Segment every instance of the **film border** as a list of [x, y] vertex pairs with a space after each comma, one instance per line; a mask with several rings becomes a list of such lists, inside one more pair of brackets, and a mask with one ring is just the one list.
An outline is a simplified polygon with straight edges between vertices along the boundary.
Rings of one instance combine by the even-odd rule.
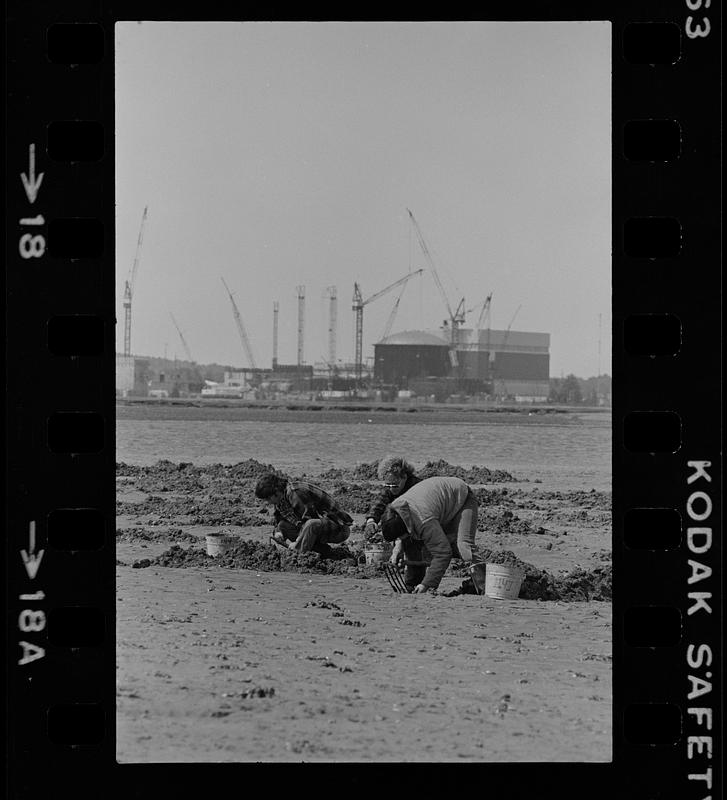
[[[610, 765], [484, 765], [466, 778], [505, 787], [516, 769], [521, 792], [561, 796], [589, 794], [699, 798], [721, 795], [721, 421], [721, 351], [719, 68], [722, 5], [708, 0], [674, 0], [670, 3], [632, 2], [615, 11], [610, 3], [519, 3], [516, 8], [493, 10], [487, 19], [546, 20], [546, 10], [561, 19], [598, 19], [612, 22], [613, 103], [614, 607], [614, 763]], [[205, 19], [214, 16], [214, 6], [170, 14], [155, 3], [95, 3], [76, 1], [57, 9], [45, 1], [8, 4], [8, 256], [7, 261], [8, 431], [7, 523], [9, 654], [8, 709], [14, 736], [10, 754], [14, 796], [40, 796], [41, 788], [66, 784], [81, 794], [109, 784], [138, 789], [138, 772], [114, 762], [114, 488], [114, 247], [113, 24], [116, 19]], [[625, 131], [629, 122], [674, 120], [680, 128], [680, 154], [671, 160], [624, 157]], [[48, 155], [48, 125], [74, 121], [103, 126], [103, 157], [84, 161], [99, 141], [91, 132], [75, 157], [53, 161]], [[650, 514], [628, 530], [625, 520], [638, 509], [670, 509], [680, 515], [680, 543], [670, 548], [640, 547]], [[86, 509], [69, 524], [85, 526], [95, 545], [86, 549], [51, 546], [51, 529], [69, 532], [58, 520], [70, 509]], [[53, 25], [97, 25], [96, 33], [63, 49], [62, 37], [52, 44]], [[666, 314], [679, 320], [679, 350], [663, 354], [665, 331], [652, 333]], [[406, 781], [416, 789], [432, 786], [433, 770], [424, 766]], [[52, 392], [30, 391], [26, 364], [30, 362]], [[180, 779], [171, 766], [143, 768], [146, 775], [162, 772], [169, 788]], [[670, 61], [676, 36], [678, 57]], [[61, 61], [51, 60], [51, 44]]]

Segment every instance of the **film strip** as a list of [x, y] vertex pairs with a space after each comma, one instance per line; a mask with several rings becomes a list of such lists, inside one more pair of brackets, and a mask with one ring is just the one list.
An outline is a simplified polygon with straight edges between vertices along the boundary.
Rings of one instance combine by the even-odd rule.
[[[520, 796], [719, 797], [722, 790], [722, 661], [721, 484], [720, 70], [721, 4], [713, 0], [675, 0], [669, 3], [583, 3], [517, 4], [498, 20], [611, 20], [612, 26], [614, 473], [613, 513], [614, 757], [612, 764], [487, 765], [483, 779], [506, 787], [510, 768], [517, 771]], [[114, 22], [118, 19], [181, 19], [154, 2], [131, 7], [78, 1], [58, 7], [42, 2], [10, 2], [8, 12], [7, 415], [7, 523], [10, 757], [12, 797], [41, 797], [50, 786], [67, 785], [78, 795], [98, 793], [98, 779], [131, 790], [140, 780], [115, 762], [114, 496]], [[413, 789], [432, 786], [430, 770], [406, 778]]]

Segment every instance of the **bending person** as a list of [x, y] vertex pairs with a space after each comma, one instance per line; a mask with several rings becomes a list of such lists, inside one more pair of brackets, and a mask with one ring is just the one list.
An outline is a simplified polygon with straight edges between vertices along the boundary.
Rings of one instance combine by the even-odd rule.
[[420, 567], [421, 578], [412, 591], [419, 593], [437, 589], [452, 558], [457, 557], [474, 564], [484, 562], [475, 543], [477, 524], [478, 504], [470, 487], [461, 479], [453, 477], [432, 477], [421, 481], [389, 504], [382, 517], [382, 534], [386, 541], [402, 541], [406, 551], [409, 541], [425, 546], [431, 556], [431, 562], [428, 567]]
[[[416, 475], [413, 465], [401, 456], [388, 455], [380, 460], [377, 472], [378, 478], [384, 483], [383, 487], [372, 503], [367, 514], [365, 533], [368, 537], [374, 534], [388, 504], [423, 480]], [[405, 543], [397, 539], [390, 560], [394, 564], [403, 561], [405, 566], [404, 581], [410, 589], [420, 583], [425, 571], [426, 563], [421, 542], [408, 538]]]
[[331, 554], [329, 544], [340, 544], [348, 539], [353, 518], [340, 508], [334, 500], [322, 488], [303, 481], [290, 482], [283, 476], [273, 473], [267, 473], [259, 479], [255, 488], [255, 496], [274, 505], [274, 517], [276, 527], [273, 539], [278, 543], [300, 552], [314, 551], [324, 556]]

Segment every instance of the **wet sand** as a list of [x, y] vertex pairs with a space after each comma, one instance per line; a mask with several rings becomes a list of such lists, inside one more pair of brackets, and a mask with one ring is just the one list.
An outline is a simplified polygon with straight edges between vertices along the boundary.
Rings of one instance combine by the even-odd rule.
[[[470, 595], [445, 596], [463, 585], [454, 561], [436, 595], [394, 595], [381, 574], [352, 565], [338, 575], [311, 571], [240, 569], [203, 556], [204, 534], [223, 530], [265, 548], [272, 525], [267, 508], [251, 495], [261, 465], [249, 461], [233, 467], [181, 467], [167, 463], [152, 468], [117, 466], [117, 632], [118, 674], [117, 757], [122, 762], [172, 761], [608, 761], [611, 757], [611, 607], [609, 601], [583, 598], [611, 596], [593, 578], [610, 571], [610, 493], [560, 489], [480, 471], [468, 477], [496, 479], [474, 484], [481, 500], [478, 544], [496, 553], [506, 551], [551, 576], [581, 574], [582, 591], [568, 594], [569, 601], [523, 599], [506, 601]], [[364, 544], [361, 526], [368, 499], [377, 486], [365, 468], [307, 476], [337, 496], [356, 519], [348, 548], [354, 552]], [[159, 566], [154, 560], [176, 544], [202, 556], [193, 566]]]

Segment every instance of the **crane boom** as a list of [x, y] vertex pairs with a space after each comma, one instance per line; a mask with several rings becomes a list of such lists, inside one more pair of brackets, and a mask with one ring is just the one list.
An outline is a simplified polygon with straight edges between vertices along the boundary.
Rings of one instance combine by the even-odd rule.
[[426, 244], [419, 226], [411, 210], [406, 208], [415, 230], [420, 247], [430, 267], [437, 286], [444, 301], [449, 316], [450, 328], [450, 349], [449, 354], [452, 365], [458, 368], [457, 349], [459, 342], [459, 328], [465, 320], [464, 298], [461, 298], [454, 313], [442, 284], [432, 257]]
[[447, 296], [438, 274], [432, 257], [430, 253], [418, 224], [411, 210], [407, 208], [407, 211], [413, 224], [420, 247], [429, 265], [439, 291], [443, 299], [451, 320], [455, 318], [452, 310]]
[[176, 329], [178, 333], [184, 350], [188, 360], [193, 363], [193, 360], [190, 349], [182, 332], [176, 320], [170, 311], [170, 316]]
[[401, 299], [407, 284], [403, 284], [401, 288], [387, 320], [381, 339], [386, 339], [389, 335], [395, 319]]
[[230, 299], [233, 311], [235, 321], [243, 348], [250, 366], [256, 370], [256, 366], [250, 343], [238, 308], [231, 291], [222, 277], [221, 279]]
[[362, 302], [362, 305], [366, 305], [382, 296], [392, 289], [407, 282], [410, 278], [422, 273], [424, 270], [421, 268], [407, 274], [398, 280], [378, 292], [377, 292]]
[[506, 331], [506, 335], [503, 341], [503, 345], [505, 343], [509, 334], [512, 325], [519, 312], [522, 307], [522, 304], [518, 306], [518, 307], [512, 317], [507, 327]]
[[140, 259], [140, 255], [142, 246], [144, 229], [148, 211], [148, 206], [144, 206], [133, 264], [125, 283], [123, 302], [125, 314], [124, 337], [124, 356], [130, 357], [131, 353], [131, 319], [133, 290]]
[[363, 367], [363, 359], [362, 355], [363, 343], [363, 310], [364, 306], [377, 299], [392, 289], [407, 282], [411, 278], [425, 271], [421, 269], [409, 273], [363, 301], [359, 285], [356, 281], [354, 284], [354, 290], [352, 302], [352, 308], [355, 313], [355, 371], [357, 383], [360, 380]]
[[145, 206], [142, 216], [133, 265], [130, 272], [130, 278], [128, 282], [131, 290], [133, 293], [133, 288], [140, 260], [140, 256], [143, 240], [144, 229], [148, 213], [148, 206]]
[[490, 308], [492, 293], [490, 293], [485, 300], [482, 306], [476, 325], [476, 332], [478, 333], [482, 326], [485, 317]]

